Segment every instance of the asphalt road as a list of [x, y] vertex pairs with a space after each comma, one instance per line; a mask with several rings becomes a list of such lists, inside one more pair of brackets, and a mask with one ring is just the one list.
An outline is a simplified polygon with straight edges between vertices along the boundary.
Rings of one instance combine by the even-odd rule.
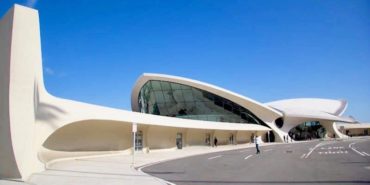
[[144, 172], [172, 183], [179, 185], [184, 185], [247, 184], [317, 184], [370, 184], [370, 138], [365, 139], [357, 139], [342, 141], [317, 141], [293, 144], [283, 144], [261, 147], [261, 154], [255, 154], [255, 149], [252, 148], [215, 153], [185, 158], [166, 162], [150, 166], [141, 170]]

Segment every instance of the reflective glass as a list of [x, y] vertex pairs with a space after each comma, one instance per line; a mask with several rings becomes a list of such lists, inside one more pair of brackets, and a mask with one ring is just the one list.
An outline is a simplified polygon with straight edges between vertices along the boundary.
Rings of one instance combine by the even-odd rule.
[[183, 94], [181, 90], [174, 90], [173, 93], [174, 100], [177, 102], [184, 102], [184, 99]]
[[151, 81], [151, 85], [153, 90], [156, 91], [161, 90], [161, 86], [159, 81]]
[[148, 81], [141, 89], [138, 97], [139, 109], [141, 112], [160, 115], [180, 118], [219, 122], [241, 123], [258, 124], [266, 126], [264, 122], [257, 117], [251, 112], [245, 108], [231, 101], [209, 92], [185, 85], [169, 82], [152, 80], [154, 81]]
[[193, 95], [192, 94], [192, 90], [190, 89], [188, 90], [184, 90], [182, 91], [184, 98], [185, 102], [194, 101]]
[[163, 91], [166, 91], [171, 90], [171, 87], [169, 82], [167, 82], [161, 81], [161, 87]]

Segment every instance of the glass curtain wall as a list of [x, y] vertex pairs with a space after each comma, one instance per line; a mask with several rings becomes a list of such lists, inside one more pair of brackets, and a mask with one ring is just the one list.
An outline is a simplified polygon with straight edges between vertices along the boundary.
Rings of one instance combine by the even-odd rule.
[[138, 101], [140, 112], [158, 115], [189, 119], [199, 120], [220, 122], [243, 123], [257, 124], [266, 126], [265, 123], [256, 116], [250, 111], [231, 101], [211, 93], [189, 86], [171, 82], [150, 80], [142, 88], [139, 93]]
[[322, 125], [321, 126], [319, 121], [308, 121], [310, 122], [305, 122], [293, 128], [289, 131], [289, 136], [293, 138], [295, 140], [307, 140], [319, 138], [324, 138], [326, 134], [326, 130]]

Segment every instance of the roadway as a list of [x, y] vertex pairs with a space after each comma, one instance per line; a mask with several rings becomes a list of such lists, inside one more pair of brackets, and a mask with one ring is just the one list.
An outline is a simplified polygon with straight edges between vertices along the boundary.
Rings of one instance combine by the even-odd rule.
[[322, 141], [303, 142], [299, 143], [264, 146], [261, 147], [261, 154], [255, 154], [255, 148], [250, 148], [206, 154], [169, 161], [145, 167], [142, 171], [171, 183], [179, 185], [185, 185], [246, 184], [316, 184], [370, 184], [370, 138], [361, 139]]

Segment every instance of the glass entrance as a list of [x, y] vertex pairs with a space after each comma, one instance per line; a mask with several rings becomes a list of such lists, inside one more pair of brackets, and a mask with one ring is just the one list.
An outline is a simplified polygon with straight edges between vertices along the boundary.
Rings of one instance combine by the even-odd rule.
[[178, 149], [182, 149], [182, 142], [183, 144], [182, 139], [182, 133], [177, 133], [176, 140], [176, 144]]
[[289, 134], [290, 138], [293, 138], [293, 140], [308, 140], [315, 139], [324, 138], [326, 134], [326, 129], [321, 125], [319, 121], [311, 121], [309, 122], [305, 122], [291, 129], [288, 134]]
[[208, 146], [211, 146], [211, 135], [212, 134], [208, 133], [207, 132], [205, 140], [205, 144]]
[[135, 137], [135, 151], [141, 151], [143, 147], [143, 135], [142, 131], [137, 131]]

